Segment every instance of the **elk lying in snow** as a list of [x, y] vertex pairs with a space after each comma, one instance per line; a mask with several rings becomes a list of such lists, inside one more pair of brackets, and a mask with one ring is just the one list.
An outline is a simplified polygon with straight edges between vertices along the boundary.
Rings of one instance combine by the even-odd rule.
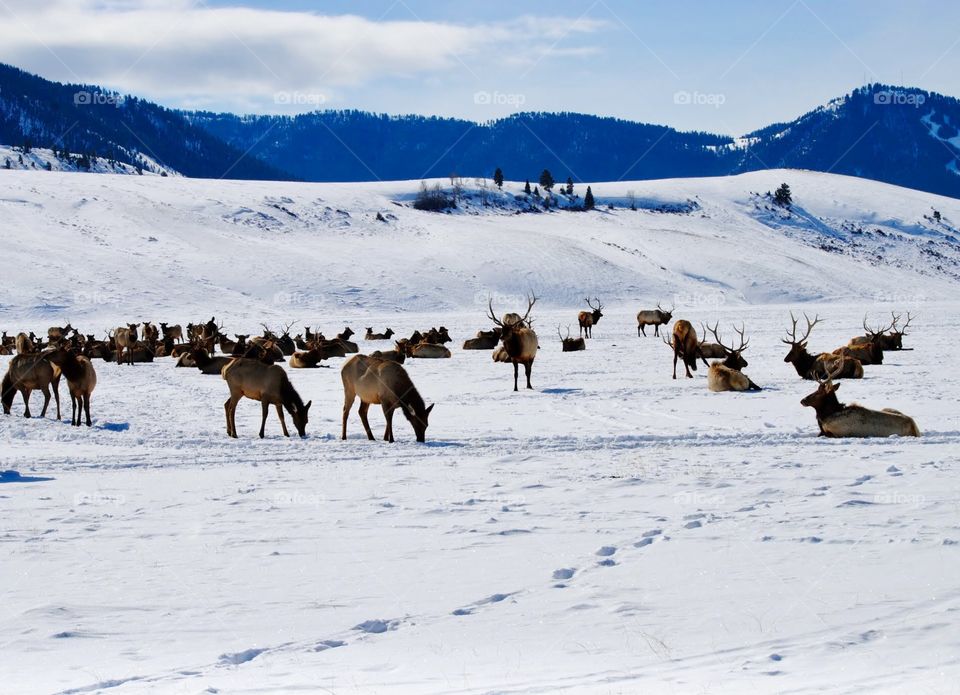
[[668, 340], [663, 336], [664, 342], [673, 350], [673, 379], [676, 379], [676, 367], [678, 358], [683, 360], [686, 372], [686, 377], [693, 378], [691, 370], [697, 371], [697, 359], [700, 358], [709, 369], [709, 364], [701, 357], [698, 338], [695, 330], [690, 322], [685, 320], [679, 320], [674, 324], [672, 339]]
[[426, 342], [421, 342], [417, 344], [413, 344], [409, 340], [401, 339], [395, 343], [397, 350], [404, 352], [406, 356], [413, 358], [429, 359], [446, 358], [450, 358], [452, 355], [451, 351], [443, 345]]
[[583, 337], [573, 338], [570, 335], [570, 330], [567, 326], [566, 337], [563, 336], [560, 331], [560, 327], [558, 324], [557, 328], [558, 336], [560, 337], [562, 346], [562, 352], [566, 352], [581, 351], [585, 350], [585, 341]]
[[856, 358], [864, 365], [878, 365], [883, 363], [883, 354], [882, 339], [886, 331], [894, 325], [872, 330], [867, 326], [867, 319], [865, 315], [863, 322], [866, 335], [859, 338], [868, 338], [868, 340], [854, 343], [855, 338], [847, 345], [833, 351], [833, 354]]
[[593, 305], [588, 297], [585, 300], [592, 311], [581, 311], [578, 315], [578, 319], [580, 330], [580, 337], [592, 338], [592, 329], [593, 325], [597, 324], [602, 316], [602, 305], [599, 299], [595, 297], [597, 303], [597, 307]]
[[528, 309], [522, 318], [517, 314], [506, 314], [503, 321], [497, 320], [490, 300], [488, 306], [489, 311], [488, 316], [501, 330], [501, 345], [493, 351], [493, 360], [497, 362], [512, 363], [514, 367], [514, 391], [518, 391], [519, 364], [524, 364], [526, 380], [526, 388], [532, 389], [531, 379], [532, 365], [535, 359], [539, 346], [536, 333], [529, 326], [530, 322], [529, 314], [537, 299], [534, 295], [528, 299]]
[[807, 352], [807, 342], [812, 329], [821, 320], [818, 316], [812, 321], [804, 314], [807, 325], [805, 334], [797, 339], [797, 320], [791, 312], [792, 327], [782, 342], [790, 346], [790, 350], [784, 359], [784, 363], [792, 363], [801, 379], [813, 380], [824, 376], [828, 373], [834, 372], [833, 378], [863, 378], [863, 365], [856, 358], [826, 353], [821, 353], [815, 356]]
[[382, 351], [378, 350], [371, 353], [371, 357], [375, 357], [384, 360], [394, 362], [398, 364], [404, 364], [406, 357], [406, 353], [398, 348], [390, 351]]
[[49, 360], [60, 368], [62, 375], [66, 378], [71, 399], [71, 425], [79, 427], [81, 423], [81, 418], [84, 411], [86, 416], [86, 424], [89, 428], [92, 424], [90, 412], [90, 397], [97, 384], [96, 372], [90, 360], [86, 356], [78, 355], [73, 349], [60, 348], [49, 354]]
[[498, 327], [488, 331], [479, 330], [475, 338], [467, 339], [463, 345], [463, 350], [487, 350], [495, 348], [499, 342], [502, 330]]
[[359, 415], [369, 440], [375, 439], [368, 421], [369, 405], [381, 404], [386, 421], [384, 441], [394, 442], [392, 421], [395, 410], [399, 408], [413, 427], [417, 442], [424, 442], [429, 416], [434, 406], [427, 407], [404, 368], [395, 362], [364, 355], [358, 355], [349, 359], [343, 366], [341, 373], [344, 390], [344, 400], [342, 426], [342, 439], [347, 439], [347, 420], [356, 397], [360, 398]]
[[169, 327], [167, 323], [159, 323], [164, 340], [165, 339], [175, 340], [178, 342], [183, 342], [183, 336], [182, 327], [178, 324]]
[[708, 389], [715, 392], [732, 391], [758, 391], [762, 389], [740, 371], [748, 365], [747, 361], [742, 357], [742, 352], [748, 347], [749, 341], [744, 339], [744, 326], [739, 329], [734, 328], [740, 339], [740, 345], [736, 348], [728, 347], [723, 344], [716, 327], [710, 329], [717, 343], [725, 353], [723, 362], [714, 362], [710, 364], [708, 371]]
[[661, 325], [667, 325], [672, 319], [673, 307], [668, 311], [663, 310], [658, 302], [656, 310], [642, 310], [637, 314], [638, 328], [638, 338], [641, 334], [645, 337], [645, 327], [648, 325], [654, 325], [654, 335], [659, 336], [659, 329]]
[[57, 419], [60, 420], [60, 404], [58, 387], [60, 370], [52, 365], [47, 355], [35, 354], [15, 355], [9, 363], [0, 388], [0, 397], [4, 414], [10, 414], [15, 394], [19, 391], [24, 401], [24, 417], [30, 418], [29, 398], [33, 390], [40, 390], [44, 396], [44, 402], [40, 417], [45, 417], [51, 397], [50, 389], [52, 385], [57, 409]]
[[345, 355], [340, 344], [335, 344], [328, 349], [321, 345], [315, 347], [304, 351], [295, 351], [289, 359], [288, 363], [291, 368], [317, 368], [321, 366], [320, 362], [333, 356], [344, 357]]
[[850, 340], [850, 346], [863, 344], [879, 341], [881, 349], [885, 351], [898, 351], [903, 350], [902, 339], [913, 317], [907, 311], [907, 321], [901, 330], [898, 325], [902, 315], [891, 312], [892, 320], [892, 324], [888, 333], [882, 333], [878, 335], [867, 329], [865, 335], [856, 337]]
[[[708, 328], [701, 322], [701, 326], [703, 338], [699, 341], [699, 349], [701, 357], [708, 359], [723, 359], [728, 355], [723, 346], [717, 343], [707, 343], [706, 340]], [[715, 336], [719, 325], [719, 321], [713, 327], [709, 329]]]
[[847, 405], [839, 402], [835, 394], [840, 385], [832, 382], [838, 374], [828, 373], [825, 379], [817, 379], [819, 385], [817, 391], [801, 399], [801, 404], [815, 409], [821, 436], [832, 437], [887, 437], [892, 435], [905, 436], [921, 436], [917, 425], [913, 419], [896, 410], [888, 409], [877, 411], [854, 404]]
[[122, 327], [116, 329], [113, 336], [116, 347], [116, 360], [117, 364], [121, 364], [125, 350], [126, 351], [127, 363], [133, 365], [133, 351], [138, 339], [136, 324], [128, 324], [126, 328]]
[[222, 369], [236, 358], [232, 356], [211, 356], [202, 348], [197, 348], [189, 353], [192, 362], [192, 366], [196, 367], [202, 374], [209, 375], [218, 375], [222, 373]]
[[284, 369], [278, 365], [267, 365], [257, 360], [244, 358], [235, 358], [222, 369], [222, 378], [227, 382], [231, 395], [224, 404], [228, 436], [237, 438], [235, 415], [237, 403], [244, 397], [260, 401], [262, 408], [262, 419], [259, 437], [264, 438], [266, 421], [270, 404], [275, 405], [284, 436], [289, 437], [283, 412], [284, 408], [289, 412], [299, 435], [305, 437], [308, 414], [312, 401], [304, 403], [292, 385]]
[[394, 333], [394, 331], [388, 327], [384, 333], [374, 333], [372, 327], [367, 327], [365, 337], [364, 335], [364, 340], [373, 341], [386, 340], [390, 340]]

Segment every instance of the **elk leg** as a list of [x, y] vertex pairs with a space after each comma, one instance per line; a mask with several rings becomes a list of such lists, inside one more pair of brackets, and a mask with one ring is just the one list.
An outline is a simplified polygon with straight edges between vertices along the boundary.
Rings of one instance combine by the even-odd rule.
[[228, 436], [235, 438], [237, 438], [235, 423], [235, 411], [237, 402], [232, 393], [230, 397], [224, 404], [226, 416], [227, 432]]
[[[89, 428], [91, 426], [90, 405], [90, 393], [83, 394], [83, 401], [86, 417], [86, 424]], [[78, 414], [78, 427], [80, 423]]]
[[514, 380], [515, 378], [514, 392], [518, 391], [518, 384], [519, 366], [517, 362], [513, 362], [514, 370]]
[[25, 405], [24, 418], [30, 418], [31, 416], [29, 406], [29, 399], [31, 394], [31, 390], [23, 387], [20, 391]]
[[678, 354], [675, 350], [673, 361], [673, 377], [672, 377], [675, 381], [676, 377], [676, 367], [678, 358]]
[[259, 432], [259, 436], [262, 440], [265, 435], [265, 424], [268, 414], [269, 408], [269, 404], [264, 400], [261, 401], [262, 416], [262, 420], [261, 427]]
[[368, 412], [370, 404], [361, 400], [359, 408], [359, 415], [363, 426], [369, 440], [375, 440], [375, 439], [368, 421]]
[[43, 418], [45, 417], [50, 402], [51, 396], [48, 386], [44, 386], [41, 390], [44, 396], [44, 404], [41, 413], [40, 417]]
[[77, 399], [71, 391], [70, 395], [71, 401], [71, 426], [77, 426], [78, 420], [76, 412], [77, 408]]
[[282, 406], [279, 403], [275, 405], [279, 419], [281, 423], [282, 429], [284, 436], [288, 437], [290, 436], [285, 423], [285, 419]]
[[57, 416], [57, 420], [61, 420], [61, 413], [59, 393], [59, 376], [52, 381], [53, 390], [53, 394], [55, 399]]
[[122, 357], [123, 349], [122, 347], [118, 345], [116, 351], [116, 362], [118, 365], [122, 364]]
[[[654, 325], [655, 331], [654, 336], [657, 337], [659, 336], [659, 325], [661, 324], [656, 324]], [[644, 330], [644, 334], [645, 336], [645, 332]]]
[[525, 372], [527, 388], [532, 390], [531, 379], [532, 363], [524, 363]]
[[345, 395], [345, 399], [343, 408], [342, 427], [342, 440], [347, 440], [347, 424], [348, 416], [355, 398], [355, 394]]
[[394, 441], [392, 425], [393, 416], [395, 408], [388, 406], [385, 404], [382, 406], [386, 422], [386, 426], [384, 436], [384, 441], [391, 443], [395, 442]]

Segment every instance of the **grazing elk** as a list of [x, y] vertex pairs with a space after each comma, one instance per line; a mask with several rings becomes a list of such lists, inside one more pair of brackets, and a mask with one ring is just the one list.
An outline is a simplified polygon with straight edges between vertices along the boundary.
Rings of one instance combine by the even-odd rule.
[[570, 335], [570, 330], [568, 325], [565, 338], [560, 331], [560, 327], [558, 324], [557, 328], [558, 336], [560, 337], [562, 346], [562, 352], [566, 352], [581, 351], [585, 350], [585, 341], [583, 337], [573, 338]]
[[678, 359], [682, 359], [686, 370], [686, 377], [693, 378], [691, 370], [696, 371], [699, 357], [709, 369], [709, 365], [700, 353], [700, 344], [695, 330], [690, 322], [685, 320], [678, 320], [674, 325], [671, 339], [661, 336], [665, 343], [673, 350], [673, 379], [676, 379], [676, 368]]
[[97, 384], [96, 372], [90, 360], [82, 355], [77, 355], [73, 349], [60, 348], [49, 354], [49, 358], [52, 363], [58, 366], [66, 380], [71, 399], [71, 425], [79, 428], [84, 410], [86, 417], [86, 426], [91, 427], [90, 402], [91, 395]]
[[462, 350], [486, 350], [495, 348], [499, 342], [502, 330], [498, 327], [488, 331], [479, 330], [474, 338], [468, 339], [464, 342]]
[[61, 418], [58, 386], [60, 370], [52, 365], [47, 354], [18, 354], [10, 360], [0, 388], [0, 397], [4, 414], [10, 414], [15, 392], [20, 392], [25, 406], [24, 417], [30, 418], [29, 398], [33, 390], [40, 390], [44, 396], [44, 402], [40, 417], [45, 417], [51, 397], [51, 385], [56, 402], [57, 420]]
[[138, 340], [137, 328], [137, 324], [128, 324], [126, 328], [121, 327], [116, 329], [113, 336], [116, 347], [116, 361], [118, 365], [122, 363], [122, 358], [126, 350], [127, 363], [132, 365], [134, 361], [133, 356], [134, 349]]
[[725, 354], [722, 362], [714, 362], [710, 364], [708, 371], [708, 387], [710, 391], [718, 392], [729, 391], [761, 391], [760, 387], [750, 380], [741, 370], [749, 364], [742, 356], [742, 352], [749, 346], [749, 340], [744, 338], [744, 326], [738, 329], [734, 326], [734, 331], [739, 335], [740, 345], [736, 348], [728, 347], [723, 344], [716, 327], [710, 329], [713, 334], [717, 344], [721, 346]]
[[603, 316], [602, 311], [603, 307], [599, 299], [595, 297], [597, 303], [597, 307], [593, 305], [588, 297], [585, 299], [591, 311], [581, 311], [578, 315], [578, 319], [580, 330], [580, 337], [592, 338], [592, 327], [599, 322], [600, 318]]
[[262, 409], [262, 418], [259, 436], [262, 440], [265, 435], [265, 425], [270, 403], [275, 406], [282, 428], [284, 436], [290, 436], [286, 426], [283, 409], [289, 412], [300, 437], [305, 437], [309, 411], [312, 401], [305, 404], [292, 385], [284, 369], [278, 365], [267, 365], [257, 360], [242, 358], [235, 358], [223, 368], [221, 373], [229, 388], [230, 396], [224, 404], [228, 436], [237, 438], [235, 415], [237, 403], [244, 397], [260, 401]]
[[395, 332], [389, 326], [384, 333], [374, 333], [372, 327], [367, 327], [365, 337], [364, 335], [364, 340], [373, 341], [386, 340], [390, 340]]
[[427, 407], [404, 368], [395, 362], [365, 355], [357, 355], [347, 360], [341, 371], [344, 393], [342, 429], [342, 439], [347, 439], [347, 420], [356, 397], [360, 398], [359, 415], [369, 440], [375, 439], [368, 421], [369, 405], [381, 404], [386, 421], [384, 440], [393, 443], [394, 439], [392, 422], [394, 411], [399, 408], [413, 427], [417, 442], [424, 442], [429, 417], [434, 405]]
[[162, 322], [159, 324], [164, 339], [175, 340], [178, 342], [183, 342], [183, 334], [182, 327], [178, 324], [169, 327], [167, 323]]
[[821, 320], [817, 315], [812, 322], [804, 312], [804, 317], [807, 323], [806, 331], [802, 337], [797, 338], [797, 326], [798, 320], [791, 314], [792, 328], [788, 331], [787, 338], [780, 340], [791, 347], [784, 359], [784, 363], [791, 363], [801, 378], [809, 380], [813, 380], [836, 370], [838, 365], [842, 365], [832, 378], [863, 378], [863, 367], [858, 359], [829, 353], [811, 354], [807, 351], [807, 344], [812, 328]]
[[638, 328], [638, 338], [642, 334], [645, 338], [645, 327], [648, 325], [654, 325], [654, 336], [660, 336], [659, 329], [661, 325], [667, 325], [672, 319], [673, 307], [668, 311], [663, 310], [658, 302], [656, 310], [642, 310], [637, 314]]
[[[506, 314], [502, 322], [496, 318], [491, 299], [488, 304], [488, 316], [501, 330], [501, 344], [493, 353], [493, 360], [497, 362], [512, 363], [514, 367], [514, 391], [518, 391], [519, 364], [523, 364], [526, 378], [526, 387], [532, 390], [531, 377], [532, 367], [539, 347], [537, 335], [532, 328], [528, 327], [530, 321], [529, 314], [538, 298], [534, 296], [528, 298], [528, 309], [522, 318], [517, 314]], [[512, 320], [507, 321], [508, 317]]]
[[838, 373], [828, 372], [825, 378], [816, 378], [819, 383], [817, 390], [801, 400], [801, 405], [815, 409], [821, 436], [832, 437], [888, 437], [893, 435], [904, 436], [920, 436], [920, 432], [916, 423], [913, 419], [894, 409], [874, 410], [855, 404], [847, 405], [839, 402], [835, 394], [840, 385], [832, 382]]

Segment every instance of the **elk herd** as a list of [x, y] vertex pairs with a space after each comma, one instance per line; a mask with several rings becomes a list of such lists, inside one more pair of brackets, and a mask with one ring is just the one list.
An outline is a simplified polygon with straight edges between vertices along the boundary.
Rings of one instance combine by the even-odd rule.
[[[262, 416], [259, 437], [264, 437], [269, 407], [274, 405], [284, 436], [289, 436], [284, 413], [288, 413], [298, 434], [305, 437], [311, 401], [303, 401], [280, 362], [286, 361], [291, 369], [321, 368], [332, 358], [346, 358], [341, 370], [344, 398], [341, 438], [346, 439], [348, 415], [358, 397], [360, 420], [369, 439], [374, 439], [368, 420], [369, 405], [381, 405], [386, 423], [384, 440], [394, 442], [393, 415], [399, 409], [413, 429], [417, 441], [424, 441], [432, 406], [427, 407], [403, 365], [406, 359], [450, 359], [452, 339], [444, 326], [414, 331], [409, 337], [396, 339], [392, 327], [379, 332], [368, 326], [362, 340], [366, 343], [393, 341], [393, 348], [362, 355], [349, 327], [329, 339], [309, 327], [292, 337], [292, 323], [276, 331], [262, 323], [262, 335], [227, 333], [215, 317], [204, 323], [182, 325], [131, 323], [107, 331], [101, 341], [68, 325], [49, 328], [45, 341], [31, 332], [0, 336], [0, 354], [12, 355], [2, 382], [2, 411], [10, 415], [15, 393], [22, 394], [25, 417], [30, 417], [29, 397], [34, 389], [44, 395], [41, 417], [45, 417], [52, 396], [60, 419], [59, 380], [66, 378], [72, 406], [71, 424], [91, 426], [90, 403], [97, 381], [94, 358], [126, 366], [170, 356], [177, 367], [194, 368], [204, 375], [220, 375], [230, 392], [224, 408], [228, 436], [237, 437], [235, 414], [238, 402], [244, 397], [261, 402]], [[838, 402], [836, 380], [864, 378], [864, 366], [882, 365], [884, 352], [903, 350], [903, 339], [912, 319], [910, 313], [901, 327], [901, 315], [893, 313], [891, 323], [872, 327], [863, 318], [863, 333], [831, 352], [808, 352], [812, 330], [822, 319], [804, 314], [805, 326], [801, 333], [793, 313], [783, 343], [790, 347], [783, 361], [793, 366], [800, 378], [818, 382], [817, 390], [801, 400], [802, 406], [814, 407], [821, 435], [831, 437], [920, 436], [915, 421], [895, 410], [874, 410]], [[688, 319], [673, 320], [674, 306], [667, 312], [658, 303], [656, 308], [637, 313], [637, 337], [645, 337], [650, 325], [672, 352], [674, 380], [680, 361], [688, 379], [701, 363], [707, 368], [707, 386], [710, 392], [745, 392], [762, 390], [742, 370], [749, 365], [743, 355], [749, 345], [744, 326], [734, 327], [736, 342], [724, 343], [717, 322], [711, 327], [700, 323], [700, 335]], [[486, 316], [493, 326], [464, 341], [462, 350], [490, 350], [493, 362], [513, 364], [514, 391], [519, 391], [519, 372], [522, 364], [527, 389], [532, 389], [532, 371], [540, 346], [531, 315], [538, 297], [530, 295], [524, 315], [509, 312], [498, 318], [490, 298]], [[575, 339], [557, 327], [562, 353], [584, 351], [604, 313], [601, 301], [596, 296], [577, 317], [580, 333]]]

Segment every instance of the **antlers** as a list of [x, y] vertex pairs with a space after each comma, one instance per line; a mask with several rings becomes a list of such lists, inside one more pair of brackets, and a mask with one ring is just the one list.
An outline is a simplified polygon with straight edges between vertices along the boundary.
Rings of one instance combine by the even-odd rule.
[[839, 376], [842, 372], [845, 366], [846, 356], [840, 354], [839, 359], [835, 360], [835, 367], [832, 369], [825, 369], [825, 377], [821, 379], [815, 371], [813, 375], [819, 384], [825, 385], [829, 385], [835, 377]]
[[902, 329], [898, 330], [898, 324], [900, 319], [902, 315], [891, 312], [893, 319], [892, 329], [891, 332], [894, 333], [898, 333], [901, 335], [907, 335], [906, 330], [910, 323], [913, 317], [911, 317], [910, 312], [907, 312], [907, 321], [904, 325]]
[[781, 341], [787, 344], [795, 345], [805, 343], [808, 339], [813, 327], [822, 320], [817, 315], [813, 321], [810, 320], [806, 313], [804, 313], [804, 317], [807, 323], [806, 331], [803, 337], [798, 340], [796, 336], [798, 319], [794, 317], [792, 310], [790, 313], [792, 323], [792, 327], [790, 331], [788, 331], [788, 339], [781, 339]]
[[899, 317], [891, 312], [894, 321], [888, 326], [879, 328], [876, 330], [871, 330], [867, 324], [867, 315], [864, 316], [863, 325], [867, 335], [870, 339], [875, 340], [882, 335], [896, 326]]
[[591, 302], [589, 298], [585, 298], [586, 303], [588, 304], [589, 308], [595, 311], [602, 310], [603, 306], [598, 297], [593, 298], [597, 302], [597, 306], [594, 306]]
[[745, 350], [749, 345], [749, 339], [744, 338], [745, 327], [742, 323], [739, 329], [735, 326], [733, 327], [740, 339], [740, 343], [739, 347], [735, 348], [730, 347], [724, 344], [718, 333], [718, 323], [713, 327], [708, 329], [713, 335], [716, 342], [727, 354], [738, 354]]
[[[531, 310], [538, 298], [533, 293], [527, 297], [528, 307], [520, 322], [524, 326], [529, 326], [531, 323], [529, 316]], [[492, 304], [492, 296], [488, 302], [488, 317], [499, 327], [504, 328], [504, 324], [499, 320], [496, 317]]]

